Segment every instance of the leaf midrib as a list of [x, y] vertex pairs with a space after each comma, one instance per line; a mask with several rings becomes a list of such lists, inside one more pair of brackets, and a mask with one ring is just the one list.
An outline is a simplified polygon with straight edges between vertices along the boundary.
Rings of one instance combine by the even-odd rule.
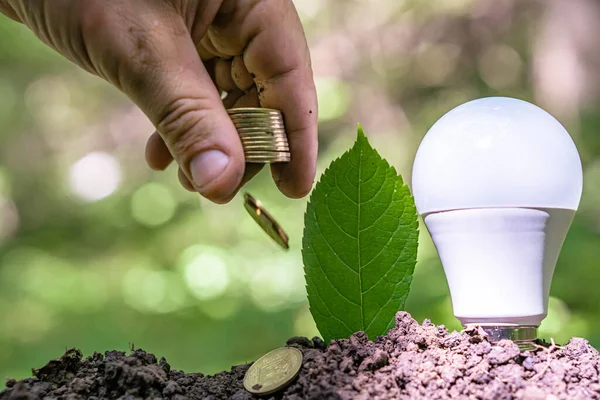
[[361, 232], [361, 186], [362, 154], [362, 146], [363, 142], [361, 141], [359, 149], [358, 174], [358, 202], [357, 225], [357, 232], [358, 274], [359, 283], [360, 299], [361, 321], [361, 327], [364, 331], [365, 328], [364, 317], [363, 289], [362, 288], [362, 275], [361, 252], [360, 240]]

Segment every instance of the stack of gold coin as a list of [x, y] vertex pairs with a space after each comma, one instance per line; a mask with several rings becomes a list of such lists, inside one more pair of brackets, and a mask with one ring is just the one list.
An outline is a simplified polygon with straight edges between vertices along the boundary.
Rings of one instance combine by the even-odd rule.
[[244, 150], [246, 162], [251, 163], [272, 163], [289, 162], [291, 158], [289, 148], [287, 137], [285, 130], [282, 113], [278, 110], [265, 108], [235, 108], [227, 110], [239, 134]]

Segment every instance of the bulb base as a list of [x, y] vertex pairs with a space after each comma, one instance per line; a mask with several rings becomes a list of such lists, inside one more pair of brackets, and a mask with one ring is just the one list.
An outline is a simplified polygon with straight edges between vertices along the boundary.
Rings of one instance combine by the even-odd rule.
[[508, 325], [479, 325], [488, 335], [488, 340], [493, 343], [506, 339], [511, 340], [518, 346], [520, 350], [531, 350], [535, 348], [534, 342], [537, 340], [538, 328], [537, 326], [527, 325], [522, 326]]

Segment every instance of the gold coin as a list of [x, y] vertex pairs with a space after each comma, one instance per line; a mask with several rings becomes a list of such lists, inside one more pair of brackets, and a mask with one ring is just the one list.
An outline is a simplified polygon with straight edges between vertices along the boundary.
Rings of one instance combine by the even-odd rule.
[[269, 162], [281, 160], [288, 160], [289, 162], [290, 156], [288, 152], [286, 155], [272, 156], [253, 155], [251, 152], [246, 152], [245, 155], [245, 161], [248, 162], [259, 161], [259, 162], [264, 160], [265, 161]]
[[242, 147], [245, 148], [252, 148], [260, 146], [275, 147], [289, 147], [289, 143], [279, 142], [242, 142]]
[[246, 152], [246, 156], [252, 152], [259, 151], [270, 151], [285, 152], [289, 152], [289, 146], [277, 145], [270, 145], [262, 144], [260, 145], [247, 145], [243, 146], [244, 151]]
[[250, 122], [248, 123], [244, 123], [234, 124], [235, 128], [239, 131], [240, 129], [244, 130], [250, 128], [256, 130], [260, 129], [273, 130], [278, 130], [285, 131], [285, 126], [282, 124], [267, 123], [257, 122]]
[[270, 114], [276, 114], [281, 115], [281, 111], [279, 110], [267, 108], [259, 107], [242, 107], [238, 108], [231, 108], [226, 110], [230, 114], [247, 113]]
[[273, 135], [266, 133], [254, 133], [250, 134], [244, 134], [240, 135], [240, 140], [243, 142], [283, 142], [287, 143], [288, 141], [287, 137], [283, 135], [279, 134], [273, 134]]
[[288, 138], [284, 130], [261, 128], [262, 129], [250, 130], [245, 129], [243, 130], [238, 130], [238, 134], [242, 137], [252, 137], [264, 135], [267, 135], [272, 137], [275, 136], [283, 138]]
[[289, 143], [288, 143], [284, 141], [268, 141], [264, 140], [266, 141], [242, 141], [242, 145], [244, 148], [248, 148], [250, 146], [265, 146], [284, 147], [289, 147]]
[[[284, 147], [288, 147], [290, 146], [286, 143], [242, 143], [242, 147], [245, 149], [255, 148], [260, 146], [275, 147], [279, 148]], [[288, 151], [290, 150], [285, 150]]]
[[261, 156], [268, 157], [276, 157], [289, 156], [290, 154], [291, 153], [287, 152], [267, 151], [253, 151], [248, 153], [254, 157], [263, 157]]
[[248, 123], [246, 124], [234, 124], [235, 127], [238, 132], [253, 131], [258, 131], [265, 130], [272, 131], [276, 130], [278, 131], [285, 132], [285, 128], [284, 125], [280, 124], [256, 123]]
[[279, 115], [270, 115], [248, 114], [235, 114], [229, 116], [233, 122], [244, 121], [266, 121], [283, 122], [283, 118]]
[[285, 152], [290, 153], [289, 146], [284, 144], [248, 144], [243, 146], [244, 151], [248, 154], [248, 152], [263, 151], [274, 151]]
[[284, 126], [284, 122], [282, 120], [278, 120], [272, 119], [274, 120], [256, 119], [242, 119], [236, 120], [232, 119], [232, 121], [236, 127], [241, 127], [251, 125], [255, 125], [278, 126]]
[[271, 137], [275, 136], [288, 139], [284, 129], [268, 129], [270, 128], [253, 129], [241, 128], [237, 130], [240, 137], [254, 137], [263, 135], [263, 136], [267, 135]]
[[262, 107], [235, 107], [237, 108], [232, 108], [228, 109], [228, 112], [282, 112], [279, 110], [270, 108]]
[[286, 148], [288, 149], [282, 151], [290, 152], [289, 151], [289, 146], [290, 145], [277, 143], [278, 144], [266, 143], [254, 143], [250, 144], [243, 144], [242, 148], [246, 151], [247, 150], [256, 150], [260, 147], [265, 148], [270, 147], [265, 151], [273, 151], [273, 147], [278, 149], [282, 148]]
[[258, 136], [256, 137], [240, 137], [240, 140], [244, 146], [244, 144], [281, 144], [288, 145], [289, 143], [285, 138], [277, 137], [268, 137]]
[[284, 130], [276, 129], [260, 128], [262, 129], [238, 129], [238, 134], [241, 136], [246, 136], [250, 137], [263, 135], [276, 136], [284, 138], [288, 138]]
[[261, 156], [257, 156], [247, 155], [245, 159], [246, 164], [247, 163], [268, 163], [287, 162], [291, 161], [290, 155], [286, 156], [269, 157]]
[[283, 115], [279, 113], [238, 113], [234, 114], [229, 114], [231, 121], [240, 121], [248, 119], [252, 119], [270, 121], [283, 121]]
[[266, 354], [254, 363], [247, 371], [244, 377], [243, 383], [246, 390], [253, 394], [262, 395], [270, 394], [284, 388], [288, 385], [296, 378], [300, 371], [302, 366], [302, 353], [298, 349], [289, 347], [284, 347], [272, 351]]
[[242, 128], [235, 128], [240, 136], [256, 136], [261, 134], [265, 135], [269, 135], [271, 136], [276, 135], [280, 137], [287, 137], [285, 130], [281, 128], [259, 127], [246, 127]]
[[270, 115], [263, 115], [255, 114], [254, 116], [250, 115], [244, 115], [240, 114], [238, 115], [230, 115], [230, 119], [235, 123], [238, 123], [246, 121], [260, 121], [272, 123], [283, 123], [283, 119], [282, 116]]
[[291, 157], [289, 156], [285, 156], [287, 157], [279, 157], [275, 158], [271, 157], [266, 157], [254, 158], [250, 157], [245, 159], [246, 164], [247, 163], [260, 164], [266, 164], [283, 163], [287, 163], [291, 161]]
[[287, 144], [289, 143], [287, 139], [282, 137], [266, 136], [261, 136], [251, 137], [243, 136], [245, 137], [240, 137], [240, 139], [243, 144], [264, 143], [272, 143]]
[[239, 114], [231, 114], [229, 115], [232, 121], [256, 120], [271, 121], [275, 121], [282, 122], [284, 117], [280, 114], [269, 114], [247, 113], [241, 113]]
[[288, 243], [289, 239], [287, 234], [267, 210], [262, 206], [261, 202], [246, 192], [244, 195], [244, 206], [245, 208], [251, 216], [266, 233], [278, 244], [285, 249], [289, 248]]

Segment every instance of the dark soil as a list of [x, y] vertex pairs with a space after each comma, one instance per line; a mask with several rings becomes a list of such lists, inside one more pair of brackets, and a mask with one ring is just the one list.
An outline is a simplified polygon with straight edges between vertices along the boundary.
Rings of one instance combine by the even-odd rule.
[[[491, 399], [600, 399], [599, 367], [600, 354], [583, 339], [574, 338], [566, 346], [540, 345], [536, 350], [521, 352], [510, 340], [491, 345], [481, 330], [448, 333], [445, 328], [425, 321], [421, 326], [406, 313], [401, 312], [396, 315], [396, 327], [374, 342], [368, 341], [362, 331], [345, 340], [332, 341], [327, 348], [321, 339], [291, 338], [287, 345], [300, 348], [304, 355], [303, 367], [297, 380], [280, 392], [266, 398], [273, 399]], [[83, 359], [80, 350], [69, 350], [59, 359], [51, 361], [44, 367], [32, 370], [35, 377], [21, 381], [7, 380], [7, 389], [0, 393], [0, 399], [232, 399], [253, 399], [243, 388], [242, 379], [249, 365], [234, 366], [231, 371], [210, 376], [171, 370], [166, 360], [140, 350], [133, 351], [128, 355], [122, 352], [110, 351]]]

